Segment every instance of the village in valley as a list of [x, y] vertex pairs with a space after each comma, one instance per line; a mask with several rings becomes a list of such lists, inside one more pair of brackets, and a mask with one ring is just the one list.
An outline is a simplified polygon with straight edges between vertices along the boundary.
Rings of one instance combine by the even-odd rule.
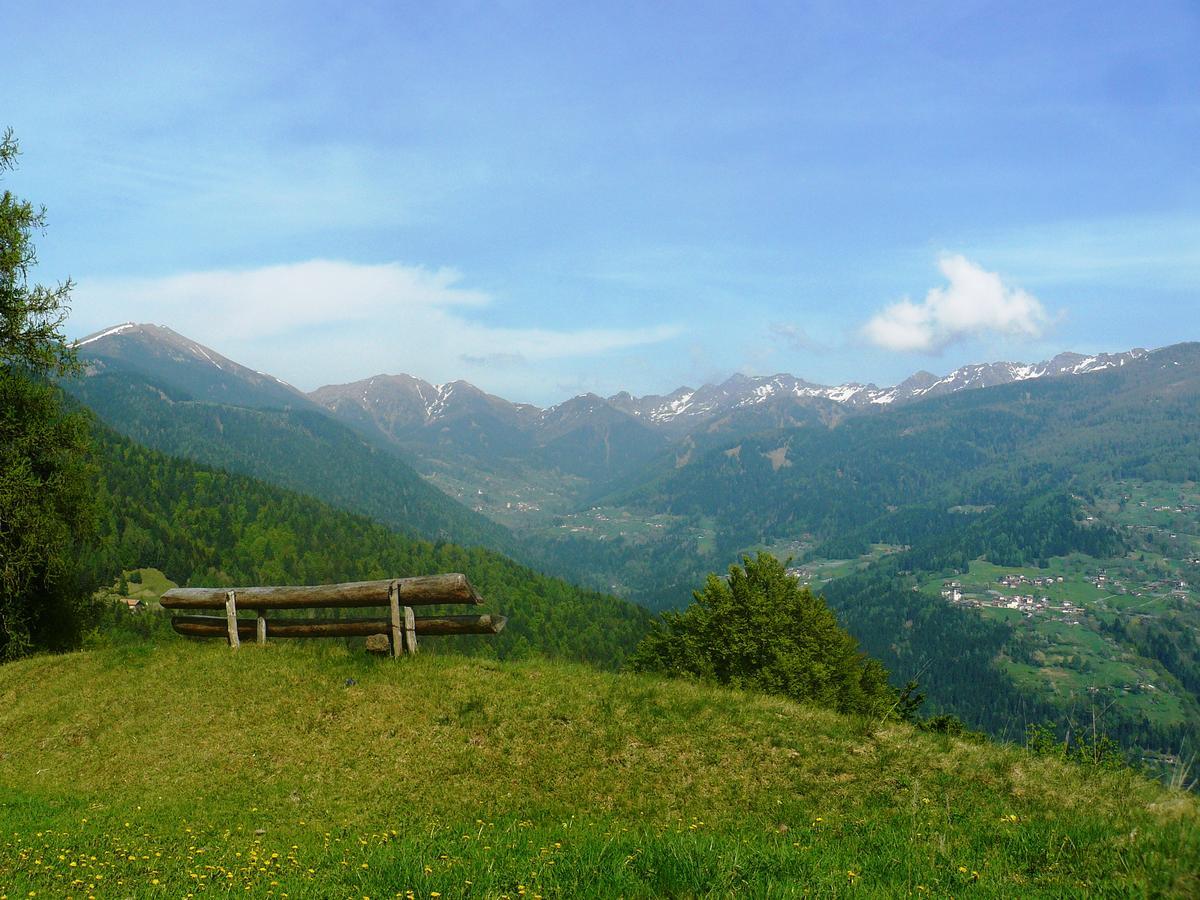
[[1010, 636], [998, 662], [1016, 680], [1051, 697], [1075, 699], [1084, 705], [1116, 701], [1158, 723], [1179, 723], [1189, 716], [1187, 694], [1169, 670], [1134, 651], [1126, 636], [1155, 627], [1200, 629], [1200, 489], [1194, 484], [1118, 481], [1103, 494], [1080, 504], [1079, 521], [1113, 527], [1125, 535], [1128, 552], [1121, 558], [1101, 559], [1080, 554], [1043, 560], [1041, 566], [996, 566], [982, 559], [973, 561], [966, 572], [951, 573], [923, 582], [920, 590], [1009, 627]]
[[[956, 580], [943, 582], [941, 593], [942, 598], [961, 606], [1001, 608], [1021, 611], [1028, 619], [1038, 614], [1055, 616], [1072, 626], [1079, 626], [1078, 614], [1081, 609], [1069, 600], [1062, 600], [1057, 603], [1048, 596], [1039, 592], [1007, 594], [998, 589], [988, 589], [983, 596], [965, 594], [962, 582]], [[1030, 577], [1021, 573], [999, 575], [995, 584], [1008, 589], [1041, 588], [1051, 588], [1064, 582], [1064, 576], [1038, 576]]]

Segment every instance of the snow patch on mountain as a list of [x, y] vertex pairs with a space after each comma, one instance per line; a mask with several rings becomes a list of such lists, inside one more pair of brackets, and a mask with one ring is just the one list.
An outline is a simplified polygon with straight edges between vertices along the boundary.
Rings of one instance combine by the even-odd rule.
[[136, 323], [131, 322], [127, 322], [87, 337], [75, 343], [75, 347], [81, 347], [103, 338], [118, 334], [129, 329], [137, 327]]
[[202, 357], [217, 368], [223, 371], [223, 367], [218, 363], [198, 344], [192, 344], [191, 348], [192, 352]]

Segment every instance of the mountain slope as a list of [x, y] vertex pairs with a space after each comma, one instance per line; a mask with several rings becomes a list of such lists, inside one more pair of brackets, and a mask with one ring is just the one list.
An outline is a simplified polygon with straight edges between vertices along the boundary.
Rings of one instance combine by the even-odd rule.
[[425, 481], [389, 446], [372, 445], [290, 387], [231, 362], [213, 351], [156, 326], [122, 326], [81, 343], [79, 351], [88, 375], [63, 385], [118, 431], [152, 448], [270, 481], [360, 513], [407, 532], [468, 545], [482, 545], [514, 555], [520, 551], [508, 530], [456, 502]]
[[[670, 394], [636, 397], [624, 391], [606, 399], [584, 394], [542, 411], [526, 404], [515, 404], [485, 393], [463, 381], [436, 386], [407, 375], [381, 375], [352, 384], [323, 386], [308, 396], [351, 422], [372, 423], [380, 432], [402, 439], [412, 439], [421, 428], [438, 428], [445, 422], [487, 411], [488, 419], [515, 433], [528, 434], [530, 442], [524, 449], [546, 442], [541, 431], [564, 419], [576, 421], [597, 414], [611, 418], [614, 411], [646, 424], [648, 430], [671, 440], [701, 428], [740, 431], [729, 424], [742, 420], [752, 424], [771, 418], [753, 416], [755, 408], [770, 406], [776, 419], [794, 417], [800, 420], [836, 420], [850, 411], [880, 409], [953, 393], [1022, 381], [1087, 374], [1120, 367], [1145, 357], [1148, 351], [1136, 349], [1122, 353], [1092, 355], [1062, 353], [1050, 360], [1032, 364], [1002, 362], [964, 366], [941, 378], [927, 372], [918, 372], [897, 386], [880, 388], [872, 384], [819, 385], [784, 373], [768, 376], [735, 375], [720, 384], [707, 384], [698, 389], [681, 387]], [[511, 443], [503, 439], [495, 443], [502, 453]]]
[[169, 384], [198, 400], [257, 408], [310, 408], [313, 404], [302, 392], [272, 376], [255, 371], [232, 361], [165, 326], [147, 324], [125, 323], [81, 339], [76, 345], [80, 358], [87, 363], [89, 374], [117, 371], [141, 375], [154, 382]]

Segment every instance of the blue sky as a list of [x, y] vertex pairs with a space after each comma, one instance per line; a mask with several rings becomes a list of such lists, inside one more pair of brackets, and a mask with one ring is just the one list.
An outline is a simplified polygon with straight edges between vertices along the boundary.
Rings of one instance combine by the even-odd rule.
[[894, 383], [921, 367], [940, 373], [971, 360], [1044, 358], [1062, 349], [1114, 350], [1200, 339], [1200, 14], [1196, 3], [689, 3], [19, 4], [0, 0], [8, 42], [0, 124], [13, 126], [25, 155], [5, 186], [48, 207], [51, 228], [39, 240], [42, 281], [72, 276], [78, 284], [69, 331], [74, 338], [124, 320], [160, 322], [303, 388], [401, 370], [438, 382], [462, 377], [510, 398], [548, 404], [580, 391], [658, 393], [733, 373], [787, 371], [814, 381]]

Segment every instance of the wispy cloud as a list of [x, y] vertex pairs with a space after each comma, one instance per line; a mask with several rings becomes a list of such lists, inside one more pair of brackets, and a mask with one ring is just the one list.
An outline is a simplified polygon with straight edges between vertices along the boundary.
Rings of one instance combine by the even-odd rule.
[[481, 313], [496, 302], [488, 293], [465, 286], [459, 272], [393, 263], [368, 265], [335, 260], [315, 260], [243, 270], [192, 272], [158, 278], [118, 279], [80, 279], [74, 300], [76, 328], [98, 328], [123, 320], [157, 322], [307, 388], [323, 380], [353, 380], [382, 371], [403, 372], [440, 380], [471, 376], [472, 371], [508, 371], [504, 386], [535, 396], [548, 370], [558, 375], [573, 360], [599, 357], [615, 351], [666, 341], [681, 333], [681, 327], [667, 323], [628, 328], [513, 328], [487, 324]]
[[988, 271], [961, 255], [947, 255], [939, 259], [939, 267], [948, 282], [946, 286], [931, 289], [919, 304], [906, 298], [888, 306], [871, 318], [862, 329], [867, 340], [885, 349], [896, 351], [934, 352], [965, 338], [992, 335], [1040, 337], [1051, 320], [1040, 300], [1022, 289], [1006, 285], [997, 273]]

